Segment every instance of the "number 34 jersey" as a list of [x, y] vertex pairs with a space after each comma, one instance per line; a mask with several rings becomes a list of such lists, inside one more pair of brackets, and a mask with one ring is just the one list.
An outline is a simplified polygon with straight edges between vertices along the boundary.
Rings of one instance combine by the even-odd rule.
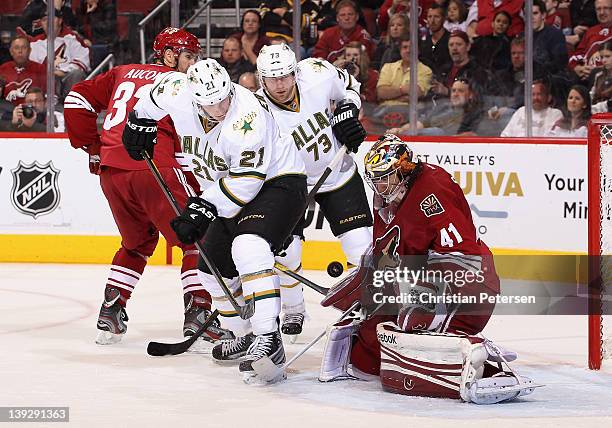
[[[85, 80], [74, 85], [65, 100], [64, 111], [67, 131], [72, 145], [77, 148], [100, 144], [101, 165], [127, 170], [147, 170], [146, 162], [132, 160], [122, 145], [122, 135], [128, 113], [132, 110], [139, 98], [149, 93], [153, 83], [157, 77], [166, 73], [172, 69], [162, 65], [130, 64], [115, 67], [91, 80]], [[159, 167], [179, 167], [174, 155], [181, 150], [170, 117], [158, 122], [158, 142], [155, 149], [155, 161]], [[100, 136], [96, 122], [99, 111], [107, 111]]]
[[[285, 104], [276, 103], [262, 88], [256, 93], [266, 99], [284, 137], [288, 137], [297, 148], [306, 166], [309, 187], [313, 187], [336, 154], [342, 147], [334, 137], [330, 123], [332, 102], [348, 99], [360, 107], [361, 101], [359, 94], [360, 83], [344, 70], [339, 69], [328, 62], [318, 58], [309, 58], [299, 62], [296, 80], [296, 94], [294, 99]], [[337, 189], [347, 182], [354, 173], [356, 166], [351, 156], [346, 155], [341, 167], [334, 169], [321, 188], [319, 193]]]
[[187, 76], [182, 73], [173, 72], [160, 77], [150, 91], [150, 95], [142, 98], [135, 107], [138, 116], [159, 120], [169, 114], [182, 141], [183, 159], [178, 161], [183, 165], [191, 167], [203, 190], [201, 197], [214, 204], [222, 217], [233, 217], [249, 202], [255, 197], [265, 182], [283, 175], [305, 175], [305, 166], [292, 142], [281, 136], [277, 125], [269, 111], [267, 104], [243, 87], [232, 84], [232, 97], [228, 112], [221, 122], [213, 122], [199, 116], [187, 86]]

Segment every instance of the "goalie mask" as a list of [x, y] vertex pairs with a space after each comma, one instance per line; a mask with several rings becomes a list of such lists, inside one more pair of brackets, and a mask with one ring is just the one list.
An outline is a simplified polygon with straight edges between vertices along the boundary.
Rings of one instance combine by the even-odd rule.
[[413, 153], [405, 142], [395, 135], [389, 134], [385, 134], [373, 145], [366, 155], [364, 160], [365, 168], [365, 180], [375, 193], [383, 198], [388, 202], [393, 201], [405, 187], [406, 182], [416, 167], [416, 163], [412, 161]]
[[[187, 71], [187, 86], [197, 107], [200, 116], [211, 118], [210, 107], [221, 103], [233, 94], [234, 88], [230, 78], [226, 70], [215, 60], [209, 58], [198, 62], [189, 67]], [[219, 118], [212, 117], [213, 121]]]

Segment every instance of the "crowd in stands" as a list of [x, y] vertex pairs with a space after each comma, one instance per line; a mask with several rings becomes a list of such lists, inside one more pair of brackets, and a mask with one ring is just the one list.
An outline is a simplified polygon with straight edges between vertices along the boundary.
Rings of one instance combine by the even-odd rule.
[[[525, 72], [525, 18], [524, 0], [418, 0], [418, 40], [410, 40], [410, 0], [301, 0], [301, 46], [298, 56], [322, 58], [347, 71], [361, 82], [362, 118], [370, 133], [377, 134], [389, 130], [404, 135], [409, 129], [411, 51], [418, 49], [417, 78], [417, 130], [424, 135], [524, 136], [526, 123], [524, 92]], [[612, 106], [612, 0], [533, 0], [533, 43], [532, 132], [534, 136], [586, 137], [586, 122], [592, 113], [609, 111]], [[34, 108], [36, 119], [23, 117], [23, 105], [34, 106], [46, 91], [47, 33], [46, 0], [30, 0], [24, 4], [19, 27], [0, 32], [0, 107], [2, 130], [31, 129], [42, 124], [38, 107]], [[55, 93], [58, 100], [62, 100], [75, 82], [83, 79], [112, 50], [117, 31], [117, 8], [115, 0], [53, 0], [55, 4]], [[267, 44], [293, 41], [293, 0], [262, 0], [258, 8], [242, 11], [241, 27], [224, 40], [219, 60], [227, 69], [233, 81], [257, 91], [256, 59], [261, 48]], [[56, 120], [56, 129], [61, 129], [61, 120]]]

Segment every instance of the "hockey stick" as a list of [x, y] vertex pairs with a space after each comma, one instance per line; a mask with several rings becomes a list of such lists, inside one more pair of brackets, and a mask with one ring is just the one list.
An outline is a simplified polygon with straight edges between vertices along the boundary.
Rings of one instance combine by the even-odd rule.
[[329, 288], [318, 285], [310, 280], [299, 274], [295, 272], [279, 262], [275, 262], [274, 267], [278, 270], [284, 273], [294, 279], [306, 285], [312, 289], [325, 296], [329, 292]]
[[178, 355], [186, 352], [205, 331], [217, 318], [219, 314], [219, 310], [215, 309], [198, 330], [186, 340], [182, 342], [169, 344], [151, 341], [147, 347], [147, 353], [152, 356]]
[[[250, 301], [243, 306], [240, 306], [235, 299], [231, 291], [229, 290], [216, 266], [212, 263], [204, 250], [196, 240], [195, 245], [208, 268], [215, 278], [234, 309], [242, 319], [248, 319], [253, 316], [255, 309], [255, 300], [254, 296]], [[180, 216], [180, 209], [176, 200], [165, 182], [151, 156], [144, 149], [141, 153], [156, 180], [172, 207], [176, 215]]]
[[[326, 335], [327, 331], [327, 328], [284, 364], [280, 367], [274, 364], [269, 357], [264, 357], [252, 362], [252, 366], [257, 375], [258, 378], [268, 383], [278, 381], [285, 378], [285, 370], [313, 346], [322, 338]], [[355, 310], [361, 304], [356, 300], [351, 307], [344, 312], [342, 314], [333, 324], [337, 323], [341, 321]]]

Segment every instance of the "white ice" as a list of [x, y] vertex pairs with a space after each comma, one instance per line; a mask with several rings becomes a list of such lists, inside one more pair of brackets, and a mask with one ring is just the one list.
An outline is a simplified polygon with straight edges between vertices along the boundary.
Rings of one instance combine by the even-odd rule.
[[[317, 427], [426, 427], [440, 426], [467, 427], [567, 426], [596, 427], [612, 426], [612, 369], [608, 366], [598, 373], [586, 369], [586, 316], [494, 316], [484, 333], [500, 344], [519, 353], [519, 360], [513, 365], [519, 372], [547, 385], [519, 401], [494, 406], [478, 406], [445, 399], [412, 398], [383, 392], [378, 382], [349, 381], [321, 385], [317, 380], [322, 341], [294, 364], [285, 382], [270, 387], [244, 385], [235, 367], [219, 367], [205, 356], [193, 354], [159, 358], [147, 356], [145, 349], [149, 340], [181, 342], [182, 300], [178, 267], [149, 266], [128, 305], [128, 332], [121, 343], [109, 346], [95, 345], [96, 321], [108, 267], [96, 265], [0, 264], [0, 406], [70, 406], [70, 425], [81, 427], [159, 426], [164, 427]], [[325, 324], [338, 316], [337, 311], [319, 306], [320, 296], [308, 289], [306, 295], [310, 320], [295, 345], [287, 345], [288, 358], [325, 328]], [[315, 271], [304, 274], [321, 285], [330, 285], [333, 281], [323, 273]]]

